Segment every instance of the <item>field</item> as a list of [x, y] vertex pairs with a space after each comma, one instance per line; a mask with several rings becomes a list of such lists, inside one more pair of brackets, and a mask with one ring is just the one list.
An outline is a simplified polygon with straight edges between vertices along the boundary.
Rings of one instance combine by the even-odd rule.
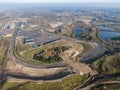
[[102, 58], [94, 62], [94, 66], [97, 71], [102, 74], [113, 74], [119, 72], [120, 72], [120, 53], [116, 53], [116, 54], [109, 56], [104, 57], [106, 58]]
[[120, 90], [120, 86], [119, 88], [120, 84], [115, 84], [113, 85], [104, 85], [97, 87], [99, 88], [95, 88], [92, 90]]
[[[50, 63], [43, 63], [38, 60], [33, 59], [34, 54], [36, 54], [43, 50], [49, 50], [49, 52], [51, 48], [63, 46], [71, 46], [75, 49], [79, 51], [81, 51], [81, 48], [84, 48], [83, 45], [82, 45], [78, 43], [69, 42], [65, 40], [61, 40], [63, 39], [57, 41], [44, 45], [42, 45], [37, 48], [32, 48], [27, 45], [22, 44], [24, 43], [19, 43], [19, 41], [16, 45], [15, 53], [17, 57], [18, 58], [23, 61], [28, 62], [26, 63], [38, 65], [40, 64], [45, 65]], [[49, 53], [46, 53], [46, 55], [49, 55]], [[52, 64], [51, 62], [50, 66]], [[62, 59], [62, 54], [61, 57]]]
[[65, 51], [69, 49], [69, 47], [63, 46], [58, 46], [60, 47], [56, 46], [58, 47], [54, 47], [50, 49], [43, 50], [38, 53], [34, 54], [33, 59], [37, 60], [44, 63], [53, 63], [62, 61], [62, 56]]
[[10, 38], [4, 38], [0, 40], [0, 64], [1, 66], [5, 58], [5, 56], [7, 52], [8, 46], [9, 46]]
[[[33, 82], [24, 85], [13, 90], [72, 90], [83, 83], [87, 78], [87, 76], [81, 76], [77, 74], [75, 74], [71, 76], [66, 78], [61, 81], [49, 83], [37, 84], [39, 83], [31, 83]], [[19, 85], [16, 83], [12, 83], [4, 82], [6, 83], [2, 86], [1, 90], [5, 90], [14, 86]]]
[[112, 25], [114, 26], [110, 26], [110, 27], [118, 30], [119, 32], [120, 30], [120, 25]]
[[14, 86], [20, 84], [18, 83], [8, 83], [6, 80], [3, 84], [2, 86], [1, 84], [0, 90], [5, 90]]
[[25, 45], [21, 43], [17, 43], [16, 46], [16, 51], [15, 49], [16, 54], [15, 52], [16, 55], [19, 59], [24, 61], [30, 64], [34, 64], [37, 65], [42, 64], [46, 64], [44, 63], [40, 63], [42, 62], [33, 59], [33, 55], [40, 52], [42, 50], [44, 50], [59, 46], [65, 43], [64, 41], [60, 40], [58, 41], [56, 41], [52, 43], [46, 44], [48, 45], [43, 45], [37, 48], [34, 48], [34, 49], [27, 45]]

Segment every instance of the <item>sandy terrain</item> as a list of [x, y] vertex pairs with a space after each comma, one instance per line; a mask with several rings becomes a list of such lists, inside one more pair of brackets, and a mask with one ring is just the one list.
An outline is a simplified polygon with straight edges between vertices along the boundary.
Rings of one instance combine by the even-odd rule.
[[[76, 51], [78, 50], [70, 49], [72, 50], [68, 50], [64, 52], [64, 59], [66, 63], [73, 67], [73, 69], [81, 75], [82, 75], [90, 73], [91, 74], [95, 72], [87, 65], [78, 61], [77, 62], [75, 58], [74, 60], [75, 57], [83, 52], [83, 50], [82, 48], [80, 52]], [[71, 55], [73, 55], [72, 57], [71, 59]], [[73, 53], [74, 51], [74, 55]]]
[[65, 67], [63, 68], [64, 67], [54, 68], [37, 68], [27, 67], [20, 64], [16, 63], [11, 60], [10, 62], [10, 59], [7, 63], [7, 65], [6, 69], [11, 72], [14, 73], [21, 73], [26, 74], [30, 76], [40, 76], [51, 75], [58, 72], [62, 71], [66, 69]]
[[[67, 71], [69, 66], [73, 68], [74, 70], [75, 71], [81, 75], [91, 73], [93, 73], [93, 71], [88, 65], [81, 63], [75, 59], [79, 56], [77, 55], [79, 55], [84, 51], [84, 47], [80, 44], [78, 44], [74, 42], [66, 42], [65, 44], [64, 42], [64, 46], [66, 44], [67, 46], [71, 46], [72, 47], [68, 50], [67, 50], [63, 53], [63, 57], [64, 61], [63, 62], [68, 64], [68, 67], [64, 67], [50, 68], [38, 68], [28, 67], [24, 65], [18, 63], [17, 64], [15, 60], [9, 60], [7, 61], [6, 70], [12, 73], [16, 73], [21, 74], [32, 76], [43, 76], [52, 75], [59, 72], [63, 71], [67, 69]], [[10, 82], [12, 80], [13, 82], [12, 78], [9, 78]]]

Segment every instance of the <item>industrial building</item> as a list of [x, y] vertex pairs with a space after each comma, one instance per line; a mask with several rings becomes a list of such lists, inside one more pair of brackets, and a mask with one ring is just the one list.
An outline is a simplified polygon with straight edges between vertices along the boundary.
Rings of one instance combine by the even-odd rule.
[[8, 23], [6, 23], [3, 28], [4, 29], [14, 29], [15, 28], [15, 24], [10, 22]]
[[22, 22], [21, 23], [20, 21], [19, 26], [22, 30], [24, 27], [24, 23]]
[[30, 45], [34, 44], [34, 39], [30, 38], [24, 38], [23, 43], [24, 41], [24, 44]]

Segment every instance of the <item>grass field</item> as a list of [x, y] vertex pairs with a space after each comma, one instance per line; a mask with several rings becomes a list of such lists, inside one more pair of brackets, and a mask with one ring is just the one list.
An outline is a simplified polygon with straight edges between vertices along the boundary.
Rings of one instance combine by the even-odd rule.
[[20, 83], [8, 83], [7, 81], [2, 85], [4, 86], [0, 86], [0, 90], [7, 90], [7, 89], [15, 86], [19, 84]]
[[115, 73], [120, 72], [120, 53], [116, 53], [116, 54], [109, 56], [104, 57], [106, 58], [102, 58], [94, 62], [94, 66], [97, 71], [102, 74], [111, 74]]
[[120, 90], [120, 84], [115, 84], [113, 85], [103, 85], [97, 88], [97, 87], [92, 90]]
[[117, 31], [120, 31], [120, 25], [113, 25], [109, 27], [119, 30]]
[[[81, 76], [77, 74], [75, 74], [71, 76], [66, 78], [61, 81], [48, 83], [39, 84], [35, 83], [29, 83], [22, 86], [16, 89], [13, 90], [72, 90], [82, 84], [87, 78], [87, 76]], [[5, 90], [14, 86], [19, 85], [15, 83], [10, 83], [6, 82], [1, 89], [1, 90]]]
[[6, 54], [7, 52], [8, 47], [10, 42], [10, 38], [3, 38], [0, 42], [0, 64], [1, 66], [3, 62]]
[[[21, 60], [26, 62], [30, 64], [34, 64], [37, 65], [41, 64], [45, 64], [46, 63], [41, 63], [41, 62], [33, 59], [33, 55], [40, 52], [42, 50], [46, 49], [50, 49], [50, 48], [59, 46], [65, 42], [61, 40], [45, 45], [43, 45], [37, 48], [33, 48], [35, 49], [28, 47], [30, 46], [27, 46], [23, 44], [22, 45], [18, 43], [17, 42], [15, 53], [17, 57]], [[22, 52], [24, 54], [19, 54]]]

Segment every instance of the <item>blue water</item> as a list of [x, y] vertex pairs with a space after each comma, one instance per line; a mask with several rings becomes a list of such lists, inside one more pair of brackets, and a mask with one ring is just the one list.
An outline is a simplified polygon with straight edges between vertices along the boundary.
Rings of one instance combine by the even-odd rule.
[[[96, 28], [100, 29], [100, 38], [104, 40], [104, 41], [108, 41], [110, 39], [114, 37], [120, 36], [120, 33], [118, 32], [114, 32], [115, 31], [117, 31], [115, 29], [103, 26], [96, 26]], [[102, 31], [102, 30], [106, 30], [107, 31]], [[111, 31], [112, 31], [113, 31], [112, 33]]]
[[110, 39], [114, 37], [120, 36], [120, 33], [118, 32], [114, 32], [104, 31], [100, 31], [100, 36], [104, 41], [108, 41]]
[[78, 38], [80, 38], [80, 31], [76, 28], [74, 28], [75, 37]]
[[88, 32], [85, 28], [83, 31], [84, 33]]

